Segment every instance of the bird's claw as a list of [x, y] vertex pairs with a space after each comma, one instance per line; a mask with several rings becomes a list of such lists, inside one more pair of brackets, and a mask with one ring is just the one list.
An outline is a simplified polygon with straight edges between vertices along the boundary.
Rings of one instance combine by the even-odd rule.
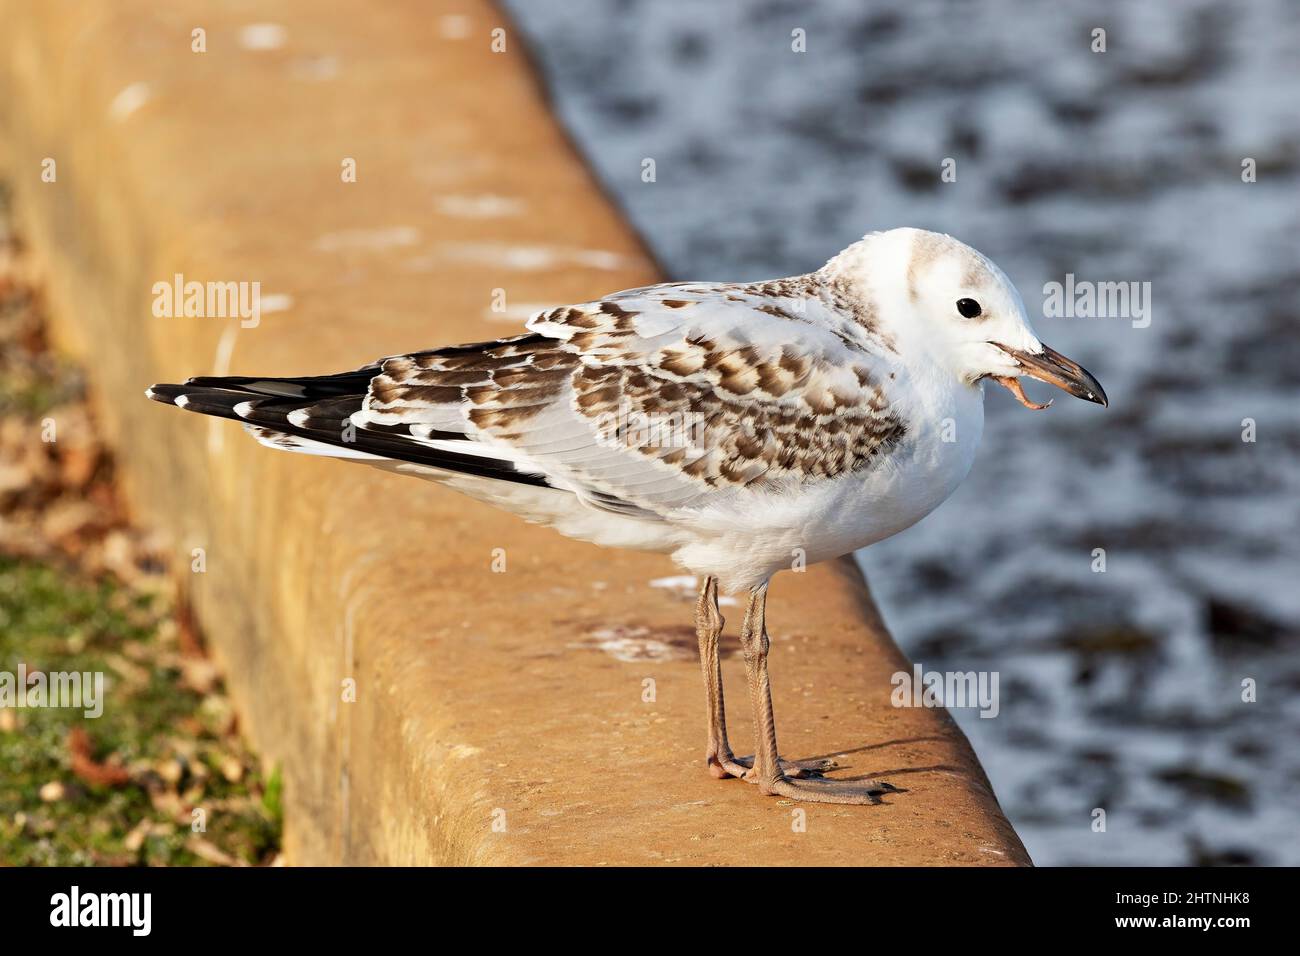
[[[789, 760], [781, 758], [780, 767], [783, 774], [792, 779], [821, 778], [825, 773], [835, 769], [840, 765], [832, 758], [815, 758], [803, 760]], [[710, 769], [716, 776], [723, 777], [730, 776], [755, 782], [753, 771], [754, 761], [753, 756], [741, 756], [727, 755], [724, 759], [714, 758], [710, 760]]]

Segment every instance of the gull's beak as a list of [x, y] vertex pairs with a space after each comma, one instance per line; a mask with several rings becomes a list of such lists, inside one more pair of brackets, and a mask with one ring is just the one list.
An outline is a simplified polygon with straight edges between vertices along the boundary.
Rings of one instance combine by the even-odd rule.
[[[1108, 400], [1102, 387], [1092, 375], [1078, 364], [1045, 345], [1040, 353], [1030, 353], [993, 342], [991, 343], [1013, 357], [1019, 365], [1023, 374], [1056, 386], [1076, 397], [1108, 407]], [[1040, 409], [1048, 406], [1030, 402], [1024, 395], [1017, 378], [1008, 376], [992, 376], [1016, 395], [1017, 399], [1030, 408]]]

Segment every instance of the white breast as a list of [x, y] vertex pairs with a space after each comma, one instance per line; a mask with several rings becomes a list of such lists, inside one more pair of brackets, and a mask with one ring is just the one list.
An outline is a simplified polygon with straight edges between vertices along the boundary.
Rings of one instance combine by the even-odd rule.
[[698, 575], [716, 575], [727, 590], [739, 590], [759, 584], [777, 571], [850, 553], [902, 531], [927, 515], [952, 494], [970, 470], [983, 428], [983, 397], [980, 389], [960, 385], [910, 409], [908, 436], [898, 448], [871, 470], [819, 483], [793, 484], [785, 489], [742, 490], [717, 500], [675, 523], [689, 538], [674, 554], [675, 560]]

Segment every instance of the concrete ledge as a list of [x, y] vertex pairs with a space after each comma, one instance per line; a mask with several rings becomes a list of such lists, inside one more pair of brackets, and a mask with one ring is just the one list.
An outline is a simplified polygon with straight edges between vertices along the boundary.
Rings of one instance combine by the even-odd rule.
[[[0, 153], [28, 237], [43, 261], [60, 342], [84, 359], [141, 519], [173, 533], [181, 570], [201, 546], [207, 572], [191, 576], [194, 603], [257, 747], [286, 774], [287, 856], [295, 863], [1027, 864], [1028, 860], [963, 736], [943, 711], [891, 708], [889, 674], [911, 667], [891, 641], [855, 568], [843, 562], [777, 578], [770, 607], [776, 710], [787, 755], [849, 753], [850, 773], [874, 773], [909, 789], [875, 808], [807, 806], [807, 832], [791, 832], [792, 808], [738, 781], [713, 781], [703, 769], [704, 704], [687, 599], [650, 581], [677, 573], [663, 557], [602, 551], [566, 540], [434, 486], [358, 467], [266, 451], [229, 423], [209, 422], [146, 402], [144, 385], [202, 373], [327, 373], [391, 352], [498, 336], [518, 327], [489, 317], [492, 289], [505, 289], [510, 306], [571, 301], [657, 280], [648, 256], [602, 195], [545, 109], [514, 33], [502, 55], [489, 51], [490, 30], [508, 23], [486, 2], [357, 4], [351, 9], [307, 3], [234, 4], [0, 0]], [[153, 317], [151, 287], [178, 274], [197, 281], [256, 281], [280, 308], [246, 329], [235, 319]], [[751, 740], [734, 638], [725, 665], [736, 745]], [[207, 53], [191, 53], [191, 30], [205, 29]], [[356, 159], [357, 183], [341, 182], [341, 162]], [[491, 572], [494, 548], [506, 549], [507, 573]], [[57, 181], [41, 181], [44, 158], [57, 162]], [[344, 680], [356, 680], [356, 702], [341, 700]], [[644, 679], [654, 678], [655, 701], [643, 702]]]

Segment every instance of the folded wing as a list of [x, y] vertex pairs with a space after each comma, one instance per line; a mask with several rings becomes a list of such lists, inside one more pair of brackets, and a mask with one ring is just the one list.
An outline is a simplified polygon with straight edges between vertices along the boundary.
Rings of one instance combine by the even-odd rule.
[[369, 461], [426, 475], [535, 486], [598, 511], [639, 519], [674, 520], [719, 489], [743, 490], [823, 480], [874, 467], [904, 439], [903, 419], [891, 408], [888, 351], [846, 324], [811, 288], [682, 284], [631, 290], [594, 302], [548, 310], [533, 317], [524, 336], [389, 357], [353, 372], [304, 378], [221, 377], [153, 387], [149, 397], [244, 422], [260, 441], [289, 450]]

